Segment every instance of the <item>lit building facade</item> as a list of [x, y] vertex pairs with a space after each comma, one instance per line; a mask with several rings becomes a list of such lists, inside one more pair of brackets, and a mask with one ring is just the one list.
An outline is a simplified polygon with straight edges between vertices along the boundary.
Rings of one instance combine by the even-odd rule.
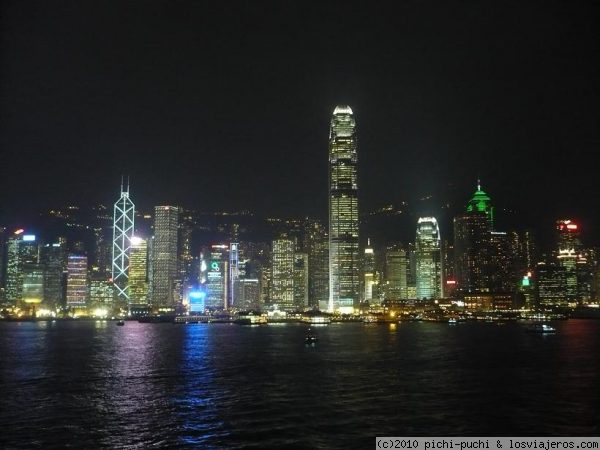
[[200, 279], [206, 293], [205, 302], [205, 308], [212, 310], [223, 310], [228, 308], [228, 254], [229, 246], [224, 244], [210, 246], [210, 250], [204, 250], [201, 254], [201, 264]]
[[398, 246], [392, 246], [387, 248], [385, 258], [385, 296], [386, 300], [405, 300], [410, 298], [408, 287], [408, 267], [409, 263], [406, 250]]
[[178, 290], [178, 242], [179, 208], [172, 206], [155, 206], [154, 235], [152, 254], [152, 305], [154, 309], [167, 309], [174, 308], [179, 297]]
[[[374, 249], [370, 246], [370, 241], [368, 238], [367, 246], [364, 250], [363, 261], [364, 292], [363, 296], [363, 300], [371, 305], [374, 303], [373, 294], [373, 289], [375, 282], [375, 260]], [[374, 302], [378, 304], [378, 301]]]
[[66, 260], [67, 256], [65, 242], [58, 242], [47, 244], [40, 248], [40, 260], [44, 267], [44, 304], [48, 309], [53, 310], [65, 306], [64, 290], [66, 267]]
[[88, 295], [88, 260], [86, 256], [80, 255], [69, 255], [67, 259], [67, 279], [66, 302], [71, 311], [77, 314], [81, 313], [85, 313], [87, 307]]
[[295, 309], [300, 310], [305, 310], [308, 306], [308, 286], [309, 268], [308, 255], [305, 253], [294, 253], [294, 269], [293, 280], [294, 302]]
[[9, 236], [7, 243], [7, 259], [6, 282], [6, 301], [14, 305], [22, 299], [24, 275], [24, 270], [25, 266], [38, 264], [39, 260], [39, 249], [36, 236], [31, 234], [25, 234], [24, 229], [19, 229]]
[[118, 299], [127, 304], [129, 303], [128, 283], [129, 261], [129, 256], [131, 245], [131, 241], [134, 231], [135, 207], [129, 196], [129, 186], [125, 189], [122, 182], [121, 187], [121, 194], [119, 200], [114, 204], [113, 227], [112, 266], [112, 278]]
[[306, 235], [306, 250], [308, 254], [309, 286], [309, 308], [327, 310], [329, 298], [329, 241], [326, 227], [321, 223], [317, 221], [311, 221], [307, 224]]
[[427, 299], [438, 299], [443, 297], [442, 274], [441, 242], [439, 226], [435, 217], [424, 217], [418, 219], [416, 235], [416, 249], [415, 253], [416, 263], [416, 295], [418, 300]]
[[294, 298], [294, 274], [295, 252], [295, 245], [293, 240], [285, 238], [281, 238], [273, 241], [272, 246], [272, 261], [271, 296], [271, 303], [277, 305], [280, 310], [286, 310], [290, 311], [295, 309]]
[[356, 125], [352, 109], [348, 106], [336, 106], [331, 121], [329, 140], [329, 278], [330, 282], [328, 311], [352, 312], [358, 306], [360, 285], [359, 272], [359, 229]]
[[143, 305], [148, 303], [148, 283], [147, 279], [148, 261], [148, 250], [147, 241], [134, 235], [131, 240], [131, 248], [129, 260], [129, 290], [130, 304]]

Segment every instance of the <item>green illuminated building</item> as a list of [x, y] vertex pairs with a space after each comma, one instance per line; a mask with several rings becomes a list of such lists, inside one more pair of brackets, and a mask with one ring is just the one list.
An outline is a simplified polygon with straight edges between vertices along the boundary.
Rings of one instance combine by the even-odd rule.
[[485, 214], [489, 222], [490, 230], [494, 229], [493, 225], [494, 219], [494, 209], [491, 203], [490, 197], [481, 189], [481, 185], [480, 180], [478, 180], [477, 189], [470, 200], [467, 205], [467, 213], [478, 212], [486, 213]]

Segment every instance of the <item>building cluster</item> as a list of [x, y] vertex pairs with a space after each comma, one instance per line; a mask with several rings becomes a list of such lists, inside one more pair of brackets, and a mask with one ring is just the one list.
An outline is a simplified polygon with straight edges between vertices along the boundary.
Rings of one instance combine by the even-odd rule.
[[[555, 247], [546, 253], [538, 252], [531, 232], [522, 230], [496, 230], [493, 203], [479, 185], [461, 214], [454, 217], [452, 239], [442, 236], [436, 217], [419, 217], [415, 224], [414, 241], [374, 246], [368, 238], [361, 249], [359, 230], [357, 137], [355, 119], [350, 106], [337, 106], [331, 117], [329, 141], [329, 217], [327, 226], [317, 220], [288, 221], [269, 242], [240, 239], [239, 225], [233, 224], [226, 240], [197, 243], [193, 234], [203, 227], [196, 216], [174, 205], [157, 205], [152, 214], [139, 215], [130, 195], [129, 183], [124, 185], [111, 213], [102, 209], [102, 217], [112, 221], [109, 234], [104, 227], [86, 227], [94, 237], [89, 242], [71, 241], [63, 237], [48, 242], [25, 229], [0, 228], [0, 298], [3, 316], [92, 316], [217, 313], [221, 311], [260, 311], [268, 308], [288, 312], [312, 310], [347, 313], [445, 304], [470, 310], [502, 310], [572, 307], [594, 301], [600, 293], [598, 252], [582, 246], [579, 224], [571, 220], [557, 220]], [[140, 218], [151, 223], [150, 232], [136, 225]], [[69, 219], [69, 212], [51, 211], [54, 216]], [[78, 224], [67, 220], [67, 226], [75, 228]]]

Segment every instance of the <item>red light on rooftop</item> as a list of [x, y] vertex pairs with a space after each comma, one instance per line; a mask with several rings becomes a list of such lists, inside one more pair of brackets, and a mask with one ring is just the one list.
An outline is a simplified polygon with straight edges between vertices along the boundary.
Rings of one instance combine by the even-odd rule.
[[19, 229], [14, 232], [15, 235], [19, 235], [23, 233], [24, 233], [24, 229]]
[[446, 283], [448, 285], [455, 285], [456, 283], [456, 281], [454, 280], [447, 280]]
[[578, 228], [579, 227], [575, 224], [569, 224], [566, 226], [568, 230], [577, 230]]

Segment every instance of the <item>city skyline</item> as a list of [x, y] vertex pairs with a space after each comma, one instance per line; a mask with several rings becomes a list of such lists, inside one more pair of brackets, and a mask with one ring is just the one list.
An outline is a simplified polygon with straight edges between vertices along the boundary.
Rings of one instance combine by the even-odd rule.
[[[527, 225], [541, 216], [550, 221], [559, 216], [589, 220], [588, 229], [597, 228], [600, 216], [588, 207], [599, 192], [594, 182], [594, 154], [599, 140], [594, 39], [590, 39], [594, 15], [585, 5], [494, 5], [485, 13], [477, 6], [427, 8], [415, 3], [404, 4], [403, 14], [370, 14], [367, 6], [347, 9], [338, 23], [335, 4], [310, 5], [299, 11], [289, 4], [276, 7], [243, 5], [235, 20], [236, 34], [228, 35], [214, 19], [209, 24], [204, 17], [228, 18], [224, 7], [195, 5], [188, 9], [156, 2], [124, 8], [116, 2], [99, 5], [76, 5], [67, 13], [64, 5], [38, 4], [38, 14], [27, 14], [27, 5], [7, 2], [3, 7], [2, 105], [0, 131], [2, 153], [20, 170], [8, 171], [3, 163], [0, 218], [31, 215], [62, 203], [112, 203], [108, 191], [122, 174], [128, 174], [138, 189], [136, 203], [145, 208], [173, 203], [206, 210], [251, 210], [264, 215], [327, 217], [327, 200], [318, 195], [326, 186], [327, 121], [335, 104], [351, 104], [361, 130], [360, 203], [374, 209], [431, 195], [456, 205], [480, 177], [498, 206], [516, 210]], [[302, 19], [310, 21], [313, 33], [303, 33]], [[251, 25], [258, 16], [265, 29], [256, 31]], [[495, 19], [490, 23], [476, 19], [478, 12]], [[28, 172], [28, 183], [21, 182], [20, 171]], [[419, 215], [436, 215], [436, 211], [420, 211]], [[109, 20], [121, 14], [123, 23]], [[180, 27], [181, 20], [195, 27]]]

